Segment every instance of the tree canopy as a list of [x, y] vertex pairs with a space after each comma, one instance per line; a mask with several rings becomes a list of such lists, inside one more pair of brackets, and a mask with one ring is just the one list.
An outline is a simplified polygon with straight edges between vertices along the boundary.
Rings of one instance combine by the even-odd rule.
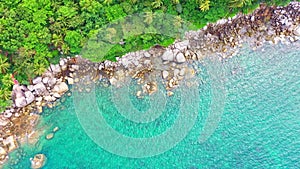
[[[1, 84], [0, 91], [1, 95], [0, 102], [0, 111], [8, 104], [11, 88], [8, 80], [11, 74], [14, 74], [16, 78], [20, 83], [29, 84], [34, 77], [42, 74], [51, 63], [55, 63], [59, 58], [68, 55], [72, 55], [79, 54], [89, 38], [95, 35], [100, 28], [112, 22], [137, 13], [145, 13], [143, 21], [138, 23], [140, 26], [153, 24], [156, 13], [165, 13], [173, 15], [175, 19], [163, 21], [170, 27], [165, 27], [166, 31], [172, 31], [174, 27], [181, 27], [184, 21], [190, 22], [198, 28], [203, 27], [208, 22], [214, 22], [221, 18], [225, 18], [234, 15], [238, 12], [249, 12], [254, 10], [262, 1], [270, 5], [277, 4], [282, 5], [287, 4], [290, 0], [273, 0], [269, 1], [251, 0], [191, 0], [187, 1], [179, 0], [144, 0], [140, 1], [134, 0], [79, 0], [75, 1], [67, 0], [54, 1], [48, 0], [1, 0], [0, 5], [0, 79]], [[127, 36], [126, 39], [122, 39], [122, 43], [115, 43], [108, 53], [102, 59], [114, 60], [116, 56], [121, 56], [130, 51], [134, 51], [142, 49], [146, 49], [157, 44], [165, 46], [170, 44], [174, 41], [174, 37], [170, 37], [163, 35], [155, 34], [157, 28], [149, 26], [147, 32], [154, 32], [146, 34]], [[114, 36], [114, 29], [109, 29], [111, 36]], [[122, 29], [128, 30], [125, 24]]]

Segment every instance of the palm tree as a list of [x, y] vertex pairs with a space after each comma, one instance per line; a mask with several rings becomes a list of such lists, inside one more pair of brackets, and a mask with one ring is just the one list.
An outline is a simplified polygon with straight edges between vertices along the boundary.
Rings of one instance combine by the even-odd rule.
[[42, 64], [34, 64], [34, 73], [37, 75], [43, 75], [41, 74], [45, 73], [46, 69], [46, 67]]
[[47, 65], [48, 60], [44, 58], [42, 56], [40, 57], [35, 58], [34, 65], [33, 63], [34, 74], [37, 75], [42, 75], [46, 70], [46, 68], [48, 64]]
[[110, 27], [106, 29], [107, 34], [106, 35], [107, 40], [112, 43], [114, 42], [114, 38], [115, 38], [117, 34], [117, 30], [114, 28]]
[[149, 12], [145, 12], [145, 17], [144, 15], [145, 19], [144, 22], [150, 25], [153, 21], [153, 19], [155, 16], [155, 14], [151, 11]]
[[152, 2], [152, 4], [151, 4], [153, 8], [160, 8], [163, 4], [164, 3], [160, 0], [154, 0], [156, 1]]
[[182, 18], [179, 16], [175, 16], [174, 19], [173, 24], [174, 22], [174, 26], [177, 28], [180, 28], [181, 27], [183, 22], [184, 22]]
[[231, 0], [230, 3], [230, 7], [237, 8], [241, 8], [246, 5], [251, 5], [251, 0]]
[[67, 44], [63, 44], [61, 47], [61, 49], [63, 53], [63, 54], [67, 54], [70, 50], [70, 48]]
[[60, 48], [60, 46], [64, 43], [63, 39], [61, 35], [58, 35], [54, 33], [52, 37], [52, 40], [51, 41], [56, 48]]
[[0, 72], [1, 70], [2, 74], [5, 74], [10, 67], [10, 65], [7, 61], [7, 58], [0, 54]]
[[200, 7], [199, 7], [201, 11], [205, 11], [209, 10], [210, 4], [210, 0], [197, 0], [197, 1], [200, 5]]
[[13, 75], [9, 74], [7, 74], [3, 76], [1, 80], [2, 83], [4, 87], [9, 88], [11, 88], [14, 83], [13, 82], [12, 78], [10, 77]]
[[135, 4], [137, 1], [138, 0], [129, 0], [131, 4]]
[[108, 5], [112, 4], [113, 0], [104, 0], [103, 2], [104, 4]]
[[175, 4], [179, 4], [180, 2], [180, 0], [172, 0], [172, 3]]
[[9, 88], [3, 88], [5, 89], [0, 89], [0, 93], [1, 99], [0, 97], [1, 100], [5, 100], [5, 101], [10, 99], [11, 97], [11, 92]]

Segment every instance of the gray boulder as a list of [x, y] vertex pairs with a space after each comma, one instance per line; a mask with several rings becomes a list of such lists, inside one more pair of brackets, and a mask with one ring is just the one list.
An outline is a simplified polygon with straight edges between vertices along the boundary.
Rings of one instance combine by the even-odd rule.
[[166, 79], [168, 77], [169, 73], [168, 71], [163, 71], [162, 74], [163, 79]]
[[52, 87], [56, 84], [57, 80], [57, 79], [53, 77], [54, 78], [50, 78], [48, 81], [48, 85], [51, 87]]
[[33, 86], [35, 87], [33, 87], [36, 93], [36, 94], [41, 95], [45, 93], [47, 93], [47, 91], [45, 85], [41, 82], [35, 85]]
[[56, 84], [53, 89], [52, 91], [57, 93], [61, 95], [67, 91], [69, 90], [68, 87], [68, 86], [65, 82], [61, 82], [61, 83]]
[[23, 107], [25, 107], [27, 105], [26, 98], [24, 97], [18, 97], [20, 98], [16, 98], [15, 101], [15, 105], [20, 108]]
[[167, 50], [162, 56], [162, 60], [167, 61], [173, 61], [174, 59], [174, 57], [173, 52]]
[[33, 79], [32, 83], [33, 81], [33, 84], [37, 84], [41, 82], [42, 81], [42, 77], [35, 77], [37, 78]]
[[180, 53], [176, 55], [176, 61], [179, 63], [184, 63], [186, 60], [183, 54], [181, 53]]
[[59, 65], [58, 64], [56, 65], [51, 64], [50, 66], [50, 70], [54, 73], [60, 73], [61, 71], [61, 69]]
[[299, 26], [295, 28], [294, 33], [296, 36], [300, 36], [300, 24]]
[[28, 104], [32, 103], [35, 99], [35, 98], [32, 92], [30, 91], [26, 91], [25, 94], [27, 104]]

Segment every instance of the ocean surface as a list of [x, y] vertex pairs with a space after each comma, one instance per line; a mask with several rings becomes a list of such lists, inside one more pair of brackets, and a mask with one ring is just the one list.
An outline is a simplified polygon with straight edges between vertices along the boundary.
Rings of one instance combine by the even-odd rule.
[[[40, 127], [46, 127], [45, 133], [37, 144], [22, 147], [12, 155], [10, 160], [5, 168], [22, 169], [30, 168], [30, 158], [39, 152], [47, 155], [47, 162], [43, 169], [92, 169], [109, 168], [113, 169], [122, 168], [184, 168], [188, 169], [207, 168], [300, 168], [300, 42], [288, 46], [280, 44], [272, 46], [267, 45], [256, 51], [252, 51], [245, 45], [237, 56], [220, 62], [213, 58], [207, 60], [202, 64], [195, 65], [201, 70], [196, 79], [196, 83], [190, 87], [182, 85], [182, 89], [176, 89], [172, 97], [164, 96], [163, 88], [159, 87], [160, 91], [153, 95], [142, 99], [135, 97], [138, 87], [135, 81], [129, 81], [127, 87], [119, 89], [110, 87], [104, 88], [98, 85], [88, 94], [79, 95], [75, 90], [70, 97], [66, 96], [61, 99], [61, 104], [52, 109], [45, 109]], [[45, 136], [57, 125], [60, 129], [51, 140], [46, 140]], [[22, 154], [22, 158], [17, 158], [18, 154]], [[12, 163], [17, 160], [17, 164]]]

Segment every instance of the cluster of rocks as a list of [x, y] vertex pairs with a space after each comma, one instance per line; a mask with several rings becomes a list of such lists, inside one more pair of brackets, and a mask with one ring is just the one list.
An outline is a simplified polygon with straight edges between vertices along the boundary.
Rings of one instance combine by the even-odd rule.
[[[191, 78], [202, 71], [192, 64], [196, 62], [201, 63], [204, 58], [215, 56], [220, 60], [227, 59], [237, 54], [240, 48], [246, 43], [251, 46], [254, 50], [266, 43], [275, 44], [279, 42], [286, 44], [292, 43], [300, 39], [300, 2], [293, 2], [285, 7], [270, 7], [262, 4], [259, 9], [255, 10], [252, 14], [246, 15], [240, 14], [232, 18], [223, 19], [214, 24], [209, 24], [202, 29], [197, 31], [188, 31], [183, 41], [178, 41], [166, 48], [156, 46], [147, 51], [139, 51], [126, 54], [121, 58], [117, 58], [117, 62], [113, 62], [107, 61], [103, 64], [99, 66], [99, 71], [108, 70], [110, 76], [106, 76], [112, 85], [121, 86], [127, 76], [138, 79], [138, 84], [141, 84], [141, 91], [136, 92], [139, 98], [143, 94], [149, 94], [149, 84], [154, 84], [152, 88], [157, 88], [157, 75], [161, 76], [164, 84], [167, 91], [167, 95], [172, 96], [171, 91], [177, 87], [183, 79]], [[151, 90], [150, 94], [155, 91]]]
[[12, 97], [13, 105], [0, 114], [0, 164], [8, 159], [8, 153], [14, 150], [19, 147], [20, 143], [25, 137], [30, 139], [30, 137], [34, 137], [36, 134], [35, 127], [38, 122], [40, 116], [39, 115], [43, 110], [43, 106], [53, 107], [56, 100], [60, 98], [63, 94], [69, 90], [68, 84], [72, 84], [73, 79], [69, 76], [79, 68], [76, 64], [76, 58], [64, 58], [60, 60], [59, 64], [54, 65], [50, 65], [49, 69], [41, 76], [34, 79], [30, 85], [23, 85], [17, 84], [13, 86]]
[[[14, 104], [0, 115], [0, 162], [7, 159], [7, 154], [19, 146], [18, 140], [34, 131], [34, 127], [44, 106], [52, 107], [54, 102], [69, 90], [68, 84], [70, 85], [81, 82], [85, 79], [84, 85], [76, 86], [78, 91], [90, 91], [89, 85], [93, 83], [101, 83], [105, 87], [109, 85], [119, 87], [126, 83], [127, 78], [136, 79], [140, 87], [136, 94], [140, 99], [147, 94], [151, 94], [157, 91], [159, 86], [159, 80], [161, 80], [166, 90], [166, 95], [173, 96], [173, 90], [179, 86], [181, 81], [192, 78], [201, 71], [194, 66], [195, 63], [201, 63], [204, 58], [215, 55], [220, 59], [226, 59], [235, 55], [240, 47], [245, 43], [249, 44], [255, 49], [266, 42], [274, 44], [279, 42], [286, 43], [291, 43], [299, 40], [300, 34], [300, 2], [293, 2], [285, 7], [268, 7], [263, 5], [251, 14], [247, 15], [240, 14], [232, 18], [224, 19], [219, 21], [215, 24], [209, 24], [201, 30], [187, 32], [184, 40], [178, 41], [166, 48], [164, 48], [158, 45], [146, 51], [145, 50], [129, 53], [120, 58], [117, 58], [117, 62], [106, 61], [99, 63], [93, 63], [78, 56], [71, 58], [61, 59], [58, 65], [51, 65], [47, 71], [40, 77], [35, 78], [31, 85], [15, 85], [13, 91], [12, 97]], [[47, 137], [50, 139], [54, 136], [54, 132]]]

